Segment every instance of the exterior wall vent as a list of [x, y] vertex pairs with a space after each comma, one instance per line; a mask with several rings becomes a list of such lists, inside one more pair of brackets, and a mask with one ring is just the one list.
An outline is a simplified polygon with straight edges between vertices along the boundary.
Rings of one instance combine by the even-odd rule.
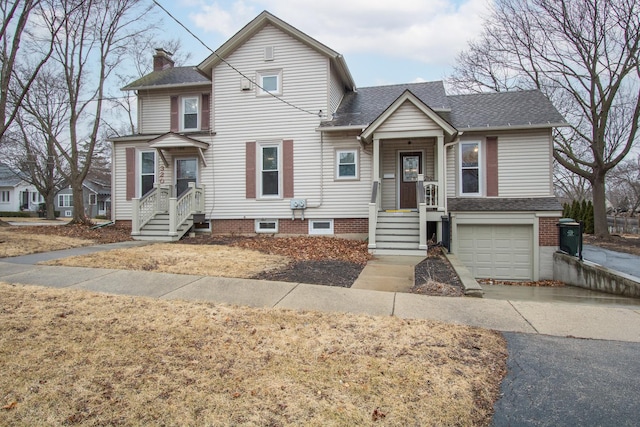
[[264, 48], [264, 60], [267, 61], [273, 61], [274, 59], [274, 48], [273, 46], [269, 46]]
[[247, 78], [243, 77], [241, 79], [241, 90], [244, 91], [250, 91], [252, 87], [251, 80]]

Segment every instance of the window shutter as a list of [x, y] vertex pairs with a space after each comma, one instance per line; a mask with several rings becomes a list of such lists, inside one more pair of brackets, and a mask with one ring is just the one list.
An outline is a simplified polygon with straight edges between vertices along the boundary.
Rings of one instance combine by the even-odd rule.
[[129, 146], [126, 150], [126, 200], [131, 200], [135, 195], [135, 148]]
[[498, 142], [497, 137], [486, 137], [486, 179], [487, 197], [498, 197]]
[[178, 112], [179, 108], [178, 103], [178, 96], [171, 96], [170, 101], [170, 110], [171, 108], [170, 117], [170, 132], [179, 132], [179, 116]]
[[202, 94], [202, 107], [201, 116], [202, 114], [201, 121], [201, 130], [208, 131], [210, 127], [210, 95], [207, 93]]
[[293, 140], [283, 140], [283, 152], [282, 156], [283, 162], [283, 194], [284, 198], [294, 198], [294, 170], [293, 147]]
[[245, 167], [246, 179], [246, 199], [256, 199], [256, 142], [246, 142], [246, 163]]

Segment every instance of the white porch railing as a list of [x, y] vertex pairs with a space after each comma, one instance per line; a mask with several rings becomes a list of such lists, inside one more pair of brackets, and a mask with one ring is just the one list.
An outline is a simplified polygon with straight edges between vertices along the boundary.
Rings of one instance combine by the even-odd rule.
[[381, 182], [378, 180], [372, 182], [372, 190], [371, 199], [369, 205], [369, 217], [368, 221], [369, 233], [369, 238], [368, 249], [376, 249], [376, 231], [377, 225], [378, 213], [380, 209], [381, 201]]
[[169, 213], [169, 223], [168, 236], [176, 236], [178, 228], [184, 223], [191, 214], [198, 213], [204, 213], [204, 191], [203, 187], [196, 187], [195, 183], [189, 183], [189, 188], [179, 199], [175, 197], [171, 197], [171, 186], [160, 186], [156, 185], [153, 190], [148, 193], [142, 198], [132, 198], [132, 236], [140, 235], [143, 227], [158, 214], [165, 213]]
[[198, 213], [204, 213], [204, 189], [201, 187], [197, 187], [193, 181], [188, 183], [189, 188], [179, 199], [175, 198], [169, 198], [169, 212], [170, 216], [169, 221], [169, 236], [176, 236], [178, 228], [184, 223], [191, 214]]
[[140, 235], [140, 231], [157, 213], [166, 213], [169, 208], [169, 201], [171, 189], [169, 186], [159, 186], [155, 184], [153, 189], [141, 198], [132, 198], [132, 235]]

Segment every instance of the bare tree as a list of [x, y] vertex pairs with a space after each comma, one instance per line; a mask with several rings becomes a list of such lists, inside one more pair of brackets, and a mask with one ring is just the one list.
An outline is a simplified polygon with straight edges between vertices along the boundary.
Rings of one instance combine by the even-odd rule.
[[[90, 168], [102, 123], [105, 88], [105, 82], [121, 62], [128, 43], [147, 31], [149, 27], [143, 21], [152, 6], [141, 0], [42, 0], [47, 8], [42, 15], [42, 20], [47, 23], [49, 30], [54, 37], [54, 51], [52, 58], [62, 73], [62, 81], [66, 92], [64, 101], [68, 109], [65, 138], [51, 135], [59, 156], [64, 160], [68, 168], [66, 179], [71, 184], [74, 201], [82, 201], [83, 182]], [[72, 223], [88, 223], [82, 203], [75, 202], [73, 208], [73, 216]], [[57, 13], [62, 16], [62, 29], [56, 32], [56, 21], [49, 18]]]
[[586, 200], [590, 200], [592, 192], [590, 184], [587, 179], [579, 175], [574, 174], [558, 164], [557, 162], [554, 162], [554, 181], [555, 193], [563, 202], [577, 200], [577, 201]]
[[0, 140], [14, 121], [23, 100], [41, 69], [46, 64], [53, 52], [53, 37], [58, 31], [61, 25], [55, 9], [49, 18], [51, 30], [45, 39], [30, 32], [30, 28], [41, 11], [41, 0], [0, 0], [0, 12], [2, 19], [0, 26]]
[[640, 207], [640, 155], [636, 159], [632, 159], [622, 162], [615, 168], [611, 171], [608, 183], [608, 193], [611, 195], [610, 200], [618, 202], [626, 201], [629, 216], [636, 212]]
[[605, 178], [608, 172], [624, 159], [636, 140], [640, 114], [640, 2], [635, 0], [496, 0], [493, 10], [486, 20], [483, 35], [458, 56], [458, 64], [449, 83], [464, 91], [497, 91], [518, 88], [537, 88], [547, 94], [572, 127], [556, 133], [554, 157], [561, 166], [588, 180], [592, 188], [595, 235], [608, 238], [605, 198]]
[[46, 65], [36, 78], [21, 103], [21, 107], [15, 119], [15, 124], [9, 133], [11, 142], [4, 147], [2, 151], [6, 156], [7, 160], [16, 170], [20, 170], [27, 181], [36, 187], [45, 200], [47, 215], [47, 219], [54, 219], [54, 198], [64, 180], [65, 166], [63, 159], [59, 156], [56, 149], [55, 140], [65, 138], [69, 110], [65, 95], [66, 91], [61, 76]]

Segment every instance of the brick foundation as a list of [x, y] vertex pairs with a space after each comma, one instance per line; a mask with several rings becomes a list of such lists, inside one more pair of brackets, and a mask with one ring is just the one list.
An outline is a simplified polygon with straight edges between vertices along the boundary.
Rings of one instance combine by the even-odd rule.
[[[213, 234], [255, 234], [255, 221], [252, 219], [217, 219], [211, 221]], [[368, 234], [368, 219], [364, 218], [350, 218], [348, 219], [334, 219], [334, 234]], [[281, 218], [278, 222], [279, 234], [308, 234], [309, 228], [308, 219], [302, 220], [298, 219], [294, 220]]]
[[558, 228], [556, 224], [558, 223], [559, 217], [544, 217], [539, 219], [539, 246], [558, 246]]

